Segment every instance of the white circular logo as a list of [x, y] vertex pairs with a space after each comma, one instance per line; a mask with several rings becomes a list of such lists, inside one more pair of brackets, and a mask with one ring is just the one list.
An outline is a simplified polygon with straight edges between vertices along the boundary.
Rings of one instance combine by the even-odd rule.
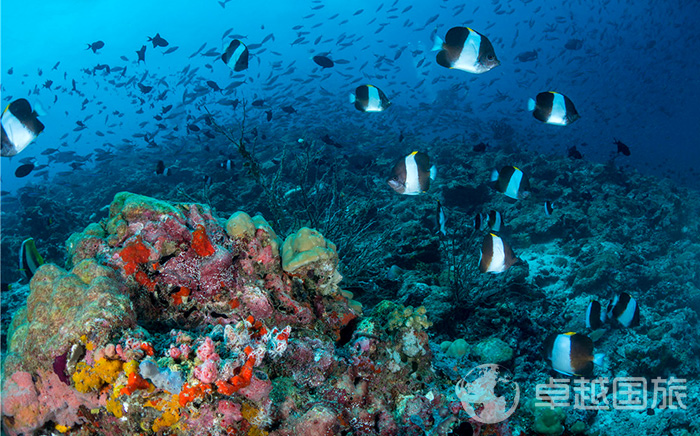
[[[516, 409], [519, 401], [520, 391], [518, 383], [512, 381], [512, 375], [508, 369], [496, 364], [484, 364], [474, 368], [458, 382], [455, 388], [455, 392], [467, 414], [476, 421], [486, 424], [494, 424], [506, 420]], [[511, 404], [510, 408], [506, 409], [507, 404]]]

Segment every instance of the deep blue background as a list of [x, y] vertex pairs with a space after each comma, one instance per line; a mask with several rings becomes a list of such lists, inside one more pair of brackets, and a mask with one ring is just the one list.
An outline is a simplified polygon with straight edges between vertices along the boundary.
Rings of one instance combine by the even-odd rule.
[[[188, 114], [198, 118], [203, 112], [194, 104], [182, 105], [182, 95], [213, 80], [222, 88], [234, 81], [247, 80], [225, 98], [263, 98], [276, 115], [270, 135], [318, 126], [337, 127], [345, 140], [365, 138], [368, 129], [407, 131], [426, 141], [436, 136], [457, 141], [493, 141], [493, 122], [502, 122], [515, 129], [515, 146], [563, 155], [574, 144], [589, 160], [604, 162], [614, 153], [613, 136], [632, 147], [632, 157], [618, 159], [645, 173], [671, 176], [684, 185], [700, 186], [694, 171], [700, 162], [700, 118], [698, 114], [700, 51], [700, 3], [693, 1], [585, 1], [557, 3], [542, 1], [479, 2], [447, 1], [424, 2], [316, 1], [231, 1], [223, 7], [216, 1], [71, 1], [7, 0], [2, 2], [2, 103], [21, 97], [42, 105], [48, 114], [41, 118], [47, 129], [32, 146], [13, 159], [2, 158], [2, 189], [12, 191], [29, 182], [48, 183], [32, 175], [18, 181], [13, 174], [21, 158], [36, 156], [38, 165], [48, 161], [40, 151], [67, 142], [62, 151], [72, 149], [83, 155], [110, 142], [117, 153], [121, 147], [144, 147], [145, 143], [130, 136], [139, 132], [158, 133], [156, 143], [166, 143], [166, 134], [184, 138]], [[443, 68], [435, 63], [431, 39], [435, 29], [442, 36], [455, 25], [467, 25], [489, 37], [503, 65], [479, 76]], [[544, 90], [556, 90], [572, 98], [582, 118], [569, 127], [541, 125], [526, 110], [527, 99]], [[229, 28], [247, 44], [260, 43], [270, 32], [276, 37], [251, 52], [250, 70], [236, 76], [216, 57], [190, 56], [203, 44], [221, 51], [231, 39], [221, 35]], [[394, 103], [388, 112], [380, 114], [361, 114], [348, 103], [347, 94], [364, 82], [378, 85]], [[153, 118], [165, 104], [174, 104], [177, 117], [167, 121], [168, 129], [158, 129]], [[146, 41], [157, 32], [179, 50], [167, 55]], [[99, 64], [128, 68], [124, 76], [84, 73]], [[312, 55], [325, 53], [342, 63], [324, 71], [311, 61]], [[225, 118], [228, 108], [213, 103], [225, 96], [213, 91], [196, 101], [205, 102]], [[533, 62], [520, 62], [517, 55], [535, 49], [539, 57]], [[136, 64], [136, 49], [147, 44], [146, 63]], [[106, 43], [97, 55], [84, 47], [98, 39]], [[566, 50], [565, 45], [571, 38], [584, 41], [581, 50]], [[141, 94], [135, 83], [142, 81], [155, 89], [147, 95]], [[293, 105], [299, 113], [286, 116], [278, 110], [282, 105]], [[183, 67], [200, 68], [181, 84]], [[85, 130], [75, 133], [76, 122], [90, 116]], [[84, 96], [68, 94], [73, 78]], [[155, 96], [168, 88], [167, 98], [149, 106]], [[41, 87], [47, 79], [53, 80], [52, 91]], [[66, 171], [67, 165], [52, 165], [52, 171]], [[116, 109], [126, 114], [121, 119], [111, 115]], [[424, 23], [437, 14], [437, 19], [426, 27]], [[132, 83], [116, 88], [133, 77]], [[306, 40], [291, 45], [300, 36]], [[369, 148], [383, 145], [366, 143]]]

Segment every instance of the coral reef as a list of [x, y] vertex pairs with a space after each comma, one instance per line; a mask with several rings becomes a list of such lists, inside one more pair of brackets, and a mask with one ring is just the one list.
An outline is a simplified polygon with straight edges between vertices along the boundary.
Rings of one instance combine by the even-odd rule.
[[3, 389], [3, 426], [10, 436], [44, 430], [73, 433], [133, 434], [137, 433], [285, 435], [300, 434], [422, 434], [441, 427], [441, 432], [467, 419], [459, 408], [449, 409], [451, 381], [438, 377], [431, 367], [431, 352], [426, 328], [431, 325], [424, 307], [407, 307], [386, 301], [369, 317], [361, 317], [361, 309], [350, 293], [339, 288], [338, 260], [334, 245], [316, 231], [304, 228], [287, 238], [281, 251], [278, 237], [263, 219], [238, 212], [225, 222], [215, 218], [208, 207], [200, 204], [173, 204], [124, 192], [116, 195], [107, 218], [70, 237], [66, 245], [71, 271], [66, 271], [53, 264], [42, 265], [32, 280], [27, 304], [12, 320]]

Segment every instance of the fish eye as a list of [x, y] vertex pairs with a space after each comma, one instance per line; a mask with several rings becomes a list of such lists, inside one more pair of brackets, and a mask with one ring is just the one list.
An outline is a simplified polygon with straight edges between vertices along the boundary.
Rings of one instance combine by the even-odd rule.
[[488, 60], [494, 60], [494, 55], [489, 54], [487, 57]]

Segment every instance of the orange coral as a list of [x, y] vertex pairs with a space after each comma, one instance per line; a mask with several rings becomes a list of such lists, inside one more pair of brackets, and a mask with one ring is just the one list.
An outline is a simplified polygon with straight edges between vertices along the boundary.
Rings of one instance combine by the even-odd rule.
[[184, 298], [188, 297], [190, 294], [190, 289], [185, 287], [181, 287], [179, 291], [173, 294], [172, 295], [173, 301], [175, 305], [179, 305], [182, 304]]
[[185, 383], [179, 395], [178, 401], [181, 407], [185, 406], [190, 402], [197, 398], [201, 397], [212, 390], [211, 386], [208, 384], [201, 383], [193, 386], [188, 383]]
[[241, 389], [246, 387], [250, 384], [255, 363], [255, 356], [251, 354], [246, 350], [247, 354], [249, 354], [248, 358], [245, 364], [239, 369], [239, 373], [230, 378], [228, 381], [217, 381], [216, 384], [218, 392], [225, 395], [231, 395]]
[[122, 249], [119, 253], [119, 255], [126, 263], [124, 270], [125, 274], [132, 275], [136, 270], [139, 264], [148, 262], [151, 252], [151, 250], [138, 238], [135, 242]]
[[150, 383], [144, 379], [136, 372], [133, 372], [129, 374], [127, 386], [121, 389], [120, 394], [125, 395], [130, 395], [137, 390], [142, 389], [147, 389], [150, 387]]
[[191, 245], [197, 255], [204, 257], [214, 254], [215, 250], [206, 233], [205, 227], [201, 223], [193, 233], [192, 243]]

